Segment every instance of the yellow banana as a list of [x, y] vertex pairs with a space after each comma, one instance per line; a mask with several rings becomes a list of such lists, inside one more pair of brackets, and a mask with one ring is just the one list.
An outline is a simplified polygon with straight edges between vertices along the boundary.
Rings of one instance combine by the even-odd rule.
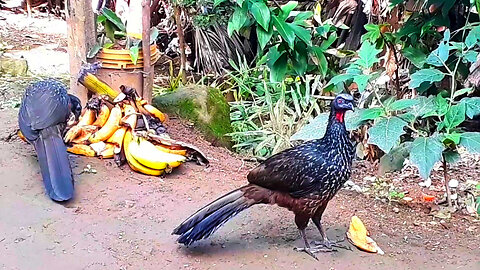
[[105, 149], [104, 150], [100, 152], [99, 156], [103, 159], [112, 158], [114, 157], [114, 144], [110, 143], [106, 143]]
[[100, 110], [94, 123], [92, 124], [95, 126], [100, 127], [100, 128], [104, 126], [108, 119], [110, 114], [110, 110], [108, 106], [106, 104], [102, 104], [100, 108]]
[[151, 143], [147, 140], [143, 138], [139, 138], [138, 143], [137, 141], [133, 141], [130, 146], [130, 151], [129, 151], [134, 158], [147, 167], [154, 169], [162, 170], [168, 167], [174, 168], [177, 167], [187, 159], [183, 156], [164, 152], [158, 149]]
[[132, 132], [130, 129], [126, 131], [124, 138], [124, 143], [123, 141], [125, 156], [130, 167], [133, 170], [144, 174], [158, 176], [163, 174], [165, 170], [158, 170], [146, 167], [138, 162], [131, 154], [130, 151], [130, 147], [136, 143], [134, 142], [133, 141], [133, 137]]
[[187, 152], [187, 150], [185, 149], [169, 149], [167, 146], [163, 145], [155, 145], [155, 147], [161, 151], [168, 153], [175, 154], [179, 155], [186, 156]]
[[19, 129], [17, 133], [17, 134], [19, 138], [26, 142], [27, 142], [26, 138], [25, 137], [21, 131]]
[[96, 154], [94, 150], [88, 145], [79, 144], [75, 144], [71, 147], [67, 148], [67, 151], [74, 154], [87, 156], [92, 157], [94, 157]]
[[127, 127], [122, 127], [118, 129], [117, 130], [110, 138], [107, 139], [107, 143], [111, 143], [117, 147], [121, 148], [123, 143], [123, 141]]
[[144, 106], [143, 104], [144, 109], [150, 113], [152, 115], [159, 119], [162, 123], [166, 121], [167, 118], [166, 115], [159, 110], [153, 106], [149, 104], [145, 104]]
[[132, 105], [128, 104], [125, 104], [123, 108], [125, 116], [121, 119], [120, 124], [131, 128], [133, 130], [135, 129], [137, 120], [137, 113], [135, 109]]
[[122, 93], [120, 93], [114, 90], [108, 85], [102, 81], [97, 78], [96, 76], [91, 73], [84, 70], [80, 72], [80, 77], [79, 75], [78, 82], [79, 82], [89, 90], [99, 95], [107, 95], [111, 100], [115, 100], [119, 95], [120, 94], [125, 95]]
[[80, 117], [77, 126], [90, 125], [95, 121], [95, 114], [96, 114], [95, 110], [87, 108], [84, 112]]
[[89, 140], [92, 143], [103, 141], [107, 139], [112, 136], [119, 127], [118, 125], [122, 115], [121, 109], [117, 104], [111, 111], [108, 119], [104, 126], [98, 131], [91, 136]]
[[78, 136], [74, 139], [70, 141], [74, 144], [87, 144], [88, 142], [88, 140], [93, 133], [94, 133], [99, 129], [95, 126], [91, 125], [87, 125], [85, 126], [76, 126], [73, 128], [79, 129]]

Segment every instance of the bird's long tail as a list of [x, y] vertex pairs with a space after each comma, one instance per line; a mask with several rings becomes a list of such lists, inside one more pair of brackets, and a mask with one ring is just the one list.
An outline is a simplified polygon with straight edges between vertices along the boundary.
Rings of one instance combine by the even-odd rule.
[[46, 191], [52, 200], [59, 201], [65, 201], [72, 198], [74, 190], [72, 174], [65, 145], [61, 136], [61, 128], [57, 125], [41, 130], [38, 139], [34, 141], [34, 145], [37, 155]]
[[172, 234], [180, 235], [178, 242], [188, 246], [195, 241], [209, 237], [213, 233], [222, 225], [243, 210], [247, 209], [251, 206], [260, 202], [246, 197], [245, 194], [250, 186], [245, 186], [229, 193], [221, 197], [200, 209], [194, 214], [187, 219], [174, 230]]

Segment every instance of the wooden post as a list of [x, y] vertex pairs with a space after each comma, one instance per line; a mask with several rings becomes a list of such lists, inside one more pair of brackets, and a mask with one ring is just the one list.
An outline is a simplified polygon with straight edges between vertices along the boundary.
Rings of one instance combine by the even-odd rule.
[[94, 15], [91, 5], [91, 0], [67, 0], [65, 4], [66, 17], [68, 29], [68, 45], [70, 74], [70, 92], [75, 95], [85, 104], [88, 97], [88, 90], [77, 82], [77, 77], [82, 64], [86, 63], [88, 51], [91, 49], [96, 42], [96, 33]]
[[150, 103], [152, 101], [153, 81], [153, 75], [154, 69], [151, 63], [150, 38], [150, 15], [151, 17], [150, 10], [150, 0], [142, 0], [142, 41], [143, 63], [144, 67], [143, 68], [144, 73], [143, 76], [143, 98]]

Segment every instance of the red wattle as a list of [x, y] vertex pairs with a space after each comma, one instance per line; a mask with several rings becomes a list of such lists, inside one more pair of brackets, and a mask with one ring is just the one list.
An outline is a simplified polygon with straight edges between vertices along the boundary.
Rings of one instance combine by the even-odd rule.
[[340, 122], [344, 122], [344, 112], [336, 112], [336, 116], [335, 114], [336, 119]]

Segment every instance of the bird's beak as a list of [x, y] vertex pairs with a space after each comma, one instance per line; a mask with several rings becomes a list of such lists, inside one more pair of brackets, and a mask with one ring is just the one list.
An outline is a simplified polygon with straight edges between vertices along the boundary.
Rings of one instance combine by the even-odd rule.
[[352, 102], [353, 103], [349, 103], [349, 105], [348, 109], [353, 110], [351, 111], [355, 111], [354, 107], [354, 103]]

